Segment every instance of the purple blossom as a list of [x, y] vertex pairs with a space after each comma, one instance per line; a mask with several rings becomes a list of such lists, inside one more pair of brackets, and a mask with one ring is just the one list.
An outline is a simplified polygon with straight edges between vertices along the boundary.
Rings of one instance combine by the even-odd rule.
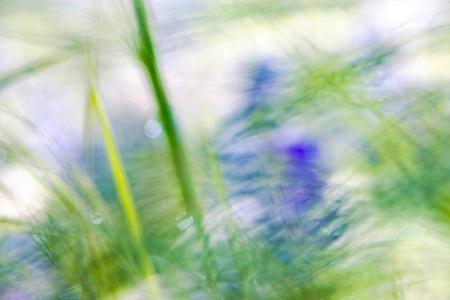
[[303, 139], [297, 139], [286, 145], [282, 154], [285, 162], [285, 181], [283, 189], [283, 194], [285, 195], [286, 209], [290, 211], [297, 217], [302, 215], [319, 203], [322, 198], [322, 194], [325, 183], [323, 177], [323, 168], [317, 143], [311, 140]]

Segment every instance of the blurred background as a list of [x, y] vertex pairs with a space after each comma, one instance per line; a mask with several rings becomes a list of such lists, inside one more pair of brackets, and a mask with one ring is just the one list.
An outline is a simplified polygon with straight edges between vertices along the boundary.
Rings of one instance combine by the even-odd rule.
[[[450, 158], [446, 148], [450, 142], [448, 92], [450, 76], [449, 2], [441, 0], [239, 0], [175, 0], [145, 1], [160, 69], [183, 144], [204, 218], [200, 223], [180, 205], [180, 193], [164, 127], [153, 91], [137, 53], [137, 28], [131, 1], [111, 0], [0, 0], [0, 299], [149, 299], [133, 262], [133, 251], [117, 237], [126, 235], [113, 178], [103, 144], [102, 132], [89, 103], [89, 76], [86, 66], [85, 51], [94, 57], [98, 86], [139, 212], [143, 230], [144, 246], [155, 267], [166, 299], [448, 299], [450, 224]], [[208, 265], [216, 275], [208, 276]], [[207, 238], [196, 240], [196, 234]]]

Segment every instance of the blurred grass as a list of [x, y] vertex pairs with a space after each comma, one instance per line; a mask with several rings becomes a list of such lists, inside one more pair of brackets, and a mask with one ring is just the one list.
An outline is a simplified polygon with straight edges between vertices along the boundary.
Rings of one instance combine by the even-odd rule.
[[119, 197], [125, 218], [132, 237], [132, 244], [137, 252], [139, 257], [139, 264], [145, 276], [149, 277], [150, 289], [150, 296], [155, 299], [160, 299], [159, 287], [155, 277], [155, 269], [148, 257], [142, 243], [142, 230], [135, 203], [126, 173], [115, 142], [112, 133], [107, 116], [98, 92], [95, 81], [95, 70], [88, 56], [86, 61], [90, 82], [90, 103], [101, 125], [102, 133], [106, 146], [106, 151], [109, 161], [110, 166], [114, 179], [118, 197]]
[[[438, 253], [428, 260], [429, 251], [408, 243], [412, 240], [426, 247], [425, 235], [437, 247], [448, 246], [450, 207], [448, 203], [449, 160], [446, 150], [449, 136], [446, 81], [438, 80], [391, 89], [383, 84], [397, 79], [385, 74], [398, 62], [406, 59], [404, 49], [410, 44], [377, 42], [361, 49], [340, 48], [336, 52], [318, 51], [312, 56], [303, 49], [294, 47], [281, 50], [280, 72], [264, 78], [248, 78], [250, 91], [242, 92], [243, 103], [230, 118], [213, 129], [186, 134], [177, 121], [176, 107], [164, 82], [164, 60], [156, 52], [164, 37], [153, 38], [160, 28], [157, 21], [150, 19], [143, 1], [136, 0], [121, 7], [123, 13], [134, 12], [136, 28], [124, 28], [124, 32], [138, 31], [133, 35], [123, 37], [131, 46], [148, 77], [145, 82], [152, 90], [164, 132], [150, 143], [138, 141], [125, 146], [113, 137], [113, 126], [120, 128], [120, 118], [112, 118], [108, 104], [112, 97], [100, 98], [100, 91], [107, 93], [102, 62], [114, 58], [106, 51], [103, 36], [85, 32], [77, 45], [34, 61], [0, 75], [1, 92], [14, 89], [42, 71], [77, 54], [84, 47], [99, 57], [97, 70], [87, 59], [87, 76], [89, 101], [86, 108], [85, 141], [80, 147], [95, 152], [93, 157], [66, 162], [42, 158], [15, 132], [12, 124], [20, 123], [32, 136], [39, 132], [31, 119], [23, 118], [12, 109], [1, 110], [0, 147], [8, 156], [0, 164], [3, 173], [25, 169], [45, 191], [43, 210], [25, 215], [19, 220], [0, 216], [0, 299], [22, 292], [22, 297], [38, 297], [42, 299], [127, 299], [133, 295], [139, 299], [432, 299], [445, 299], [448, 288], [444, 282], [448, 273], [432, 265], [434, 257], [448, 267], [448, 253]], [[292, 18], [307, 9], [326, 14], [329, 8], [343, 10], [357, 8], [357, 1], [328, 2], [220, 1], [218, 6], [206, 6], [203, 31], [199, 20], [189, 25], [200, 29], [195, 34], [204, 34], [219, 12], [229, 24], [255, 18], [261, 22]], [[305, 131], [321, 151], [317, 165], [309, 158], [310, 144], [304, 141], [300, 131]], [[1, 184], [1, 201], [16, 201], [14, 187]], [[422, 32], [432, 45], [444, 43], [441, 31]], [[30, 4], [4, 1], [2, 13], [8, 14]], [[24, 251], [12, 256], [22, 235], [32, 239]], [[47, 287], [34, 293], [27, 285], [43, 280]], [[283, 145], [289, 142], [297, 143], [296, 153], [286, 153]], [[316, 195], [313, 204], [301, 206], [301, 211], [293, 204], [311, 201], [306, 195]], [[289, 129], [296, 133], [293, 141], [283, 131]], [[97, 138], [104, 140], [104, 154], [95, 153], [102, 144]], [[44, 12], [50, 2], [35, 4]], [[432, 51], [425, 42], [419, 52]], [[428, 285], [437, 282], [430, 293]]]

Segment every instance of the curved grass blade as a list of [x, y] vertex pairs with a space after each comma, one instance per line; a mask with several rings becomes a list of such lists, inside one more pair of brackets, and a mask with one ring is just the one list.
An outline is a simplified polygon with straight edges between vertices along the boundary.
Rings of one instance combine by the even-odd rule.
[[0, 75], [0, 89], [7, 87], [15, 82], [20, 80], [29, 75], [42, 71], [59, 63], [63, 61], [72, 55], [71, 50], [69, 52], [57, 55], [54, 54], [49, 56], [33, 62], [29, 64], [18, 68], [9, 72]]

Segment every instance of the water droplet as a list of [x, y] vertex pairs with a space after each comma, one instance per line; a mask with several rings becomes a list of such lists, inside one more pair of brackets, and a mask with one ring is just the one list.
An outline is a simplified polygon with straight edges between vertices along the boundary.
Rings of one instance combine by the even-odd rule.
[[161, 127], [160, 123], [154, 120], [149, 120], [144, 126], [144, 132], [147, 137], [153, 139], [157, 138], [161, 135], [162, 131], [162, 127]]
[[89, 218], [92, 224], [97, 225], [102, 223], [103, 222], [103, 218], [102, 218], [101, 214], [96, 212], [97, 213], [91, 214]]
[[82, 298], [82, 288], [80, 284], [78, 284], [69, 288], [61, 295], [60, 295], [59, 299], [70, 300], [78, 300]]
[[7, 152], [4, 150], [0, 148], [0, 163], [2, 163], [6, 161], [7, 157]]
[[177, 220], [177, 227], [181, 230], [185, 231], [190, 229], [192, 226], [194, 222], [194, 221], [193, 217], [188, 215], [189, 214], [184, 213], [184, 214], [178, 217], [177, 216], [176, 222]]

